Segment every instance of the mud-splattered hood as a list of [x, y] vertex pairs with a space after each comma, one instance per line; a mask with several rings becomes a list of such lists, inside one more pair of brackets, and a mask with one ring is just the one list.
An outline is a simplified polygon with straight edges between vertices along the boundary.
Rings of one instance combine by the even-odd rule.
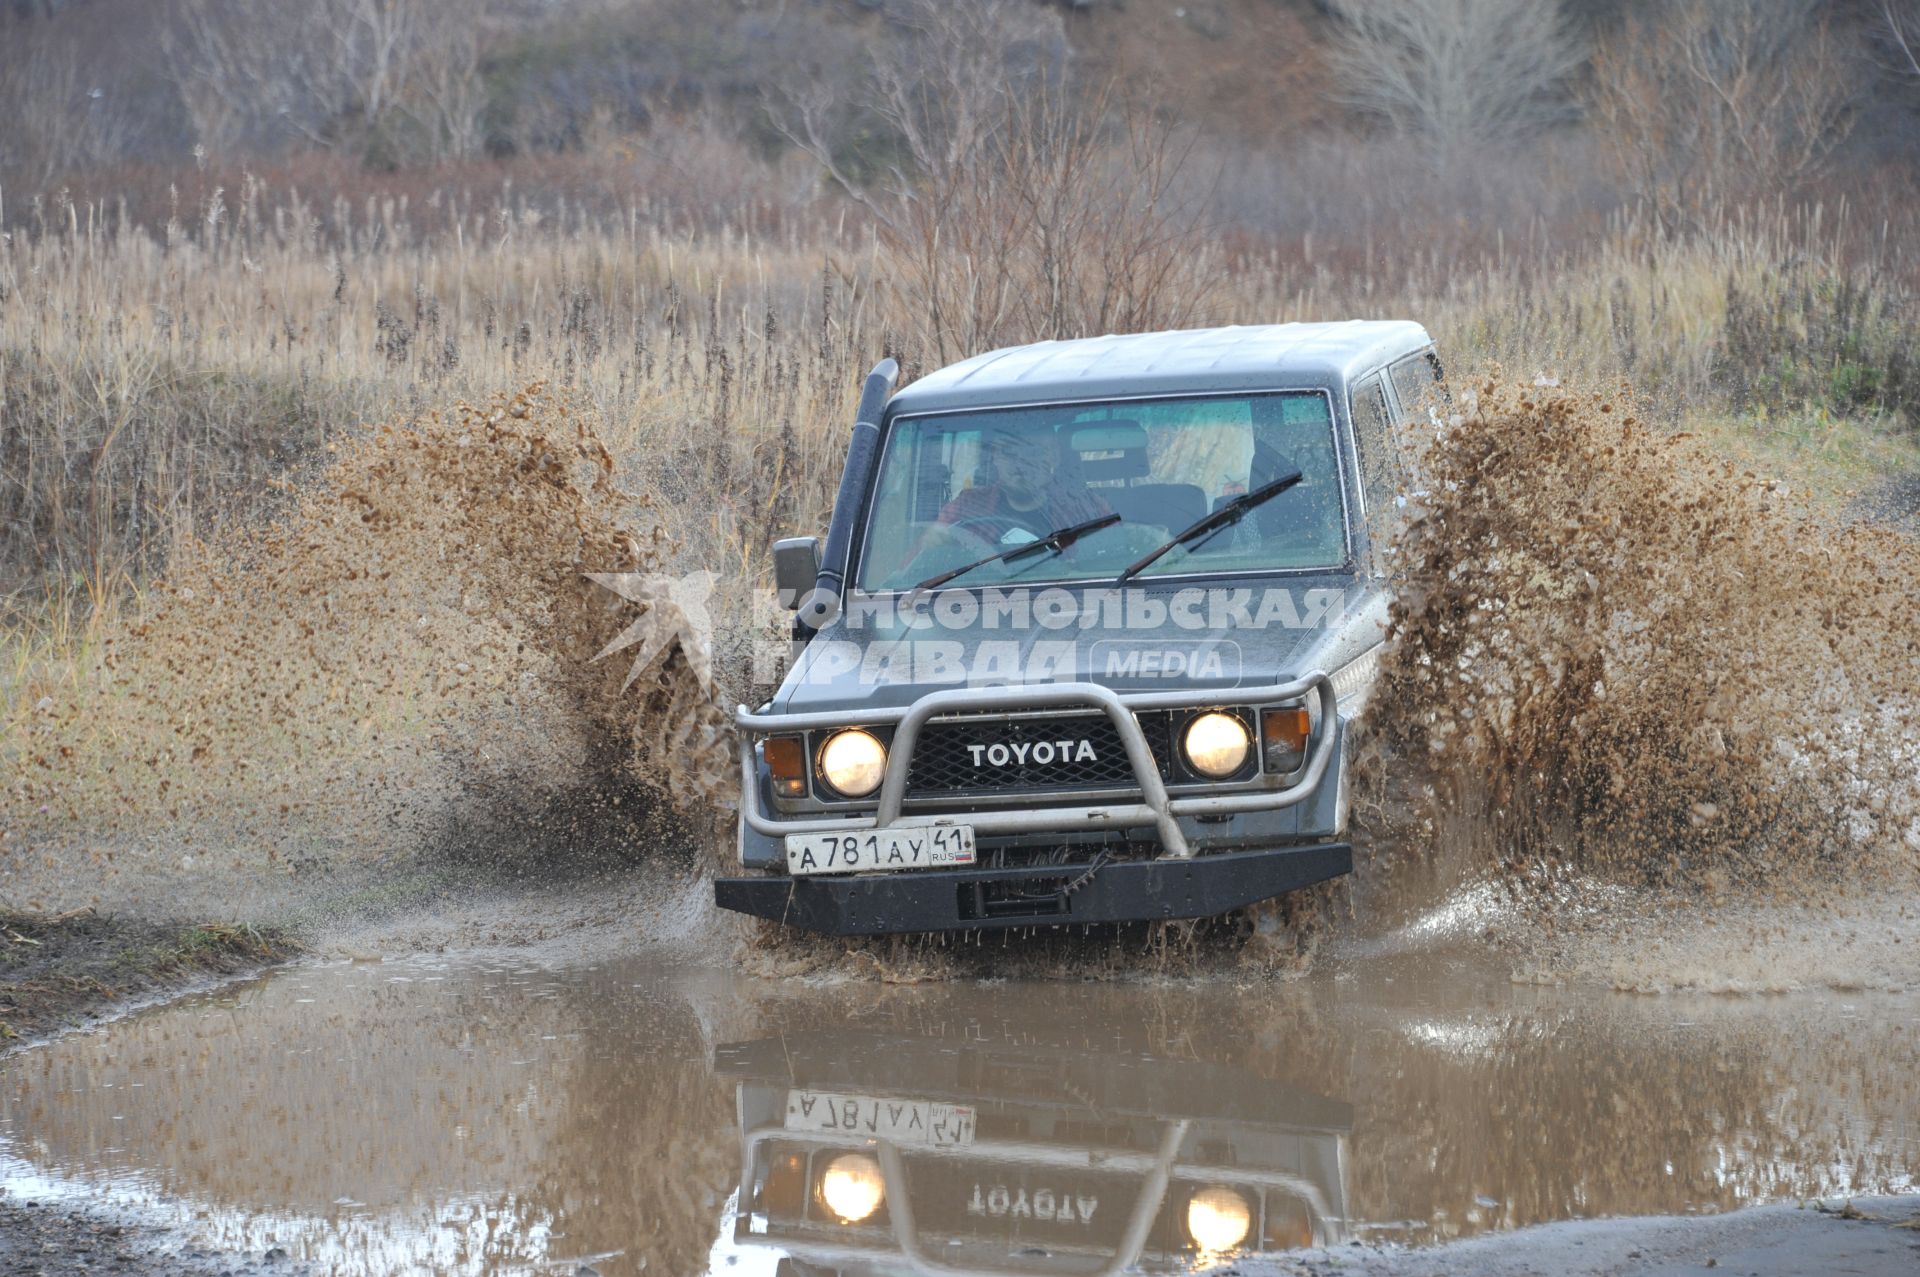
[[1350, 574], [1158, 587], [951, 591], [923, 601], [912, 611], [858, 600], [806, 645], [773, 701], [777, 712], [805, 713], [884, 708], [908, 704], [929, 691], [968, 686], [1004, 686], [1079, 681], [1097, 682], [1123, 692], [1267, 685], [1319, 668], [1331, 672], [1381, 641], [1386, 619], [1386, 596], [1374, 583]]

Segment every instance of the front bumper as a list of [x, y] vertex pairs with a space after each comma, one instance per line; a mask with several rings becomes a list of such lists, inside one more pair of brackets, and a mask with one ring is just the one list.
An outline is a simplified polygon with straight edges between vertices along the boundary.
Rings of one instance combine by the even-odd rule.
[[[1042, 685], [951, 689], [926, 694], [907, 707], [871, 711], [810, 714], [755, 713], [743, 706], [736, 712], [742, 773], [742, 818], [754, 831], [767, 836], [865, 830], [936, 822], [940, 818], [902, 815], [911, 761], [918, 736], [927, 721], [949, 714], [1067, 709], [1092, 710], [1106, 715], [1118, 734], [1133, 772], [1138, 799], [1054, 806], [1039, 798], [973, 810], [964, 817], [983, 836], [1097, 829], [1154, 828], [1165, 856], [1180, 859], [1194, 855], [1175, 818], [1276, 810], [1304, 802], [1316, 793], [1332, 757], [1338, 705], [1329, 676], [1317, 670], [1292, 681], [1264, 687], [1121, 695], [1103, 684], [1066, 682]], [[1225, 703], [1257, 709], [1298, 700], [1310, 695], [1319, 701], [1321, 725], [1298, 779], [1286, 784], [1275, 778], [1262, 785], [1224, 793], [1171, 797], [1133, 712], [1152, 709], [1186, 709]], [[787, 818], [763, 810], [754, 746], [757, 736], [874, 724], [894, 724], [894, 735], [874, 814]]]
[[[981, 837], [1044, 846], [1083, 838], [1088, 831], [1152, 830], [1159, 850], [1151, 860], [1104, 863], [1088, 878], [1086, 864], [865, 874], [847, 878], [791, 878], [783, 874], [716, 880], [716, 905], [812, 930], [848, 935], [1119, 922], [1216, 916], [1350, 871], [1349, 847], [1259, 836], [1199, 856], [1181, 826], [1182, 819], [1220, 822], [1297, 807], [1320, 796], [1340, 735], [1335, 693], [1326, 673], [1316, 670], [1290, 682], [1254, 688], [1123, 694], [1094, 683], [950, 689], [927, 694], [906, 707], [850, 713], [756, 714], [741, 706], [742, 836], [778, 841], [787, 835], [965, 822]], [[976, 806], [962, 814], [903, 813], [911, 758], [922, 726], [943, 715], [1069, 708], [1099, 712], [1114, 725], [1133, 773], [1134, 791], [1103, 802], [1049, 803], [1044, 796]], [[1170, 795], [1134, 713], [1145, 710], [1184, 709], [1224, 703], [1256, 709], [1317, 697], [1320, 724], [1300, 773], [1213, 793]], [[894, 726], [892, 746], [872, 814], [838, 814], [793, 818], [764, 808], [754, 745], [758, 736], [881, 723]]]
[[920, 870], [842, 877], [761, 876], [719, 879], [714, 885], [718, 906], [831, 936], [1080, 925], [1211, 917], [1351, 872], [1351, 846], [1334, 843], [1103, 864], [1089, 874], [1087, 866], [1073, 864], [990, 869]]

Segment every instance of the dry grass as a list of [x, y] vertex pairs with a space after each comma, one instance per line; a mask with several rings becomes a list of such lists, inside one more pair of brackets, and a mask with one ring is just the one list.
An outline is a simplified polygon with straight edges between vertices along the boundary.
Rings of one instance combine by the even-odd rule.
[[[759, 579], [771, 537], [823, 527], [858, 378], [883, 351], [922, 368], [940, 344], [912, 303], [915, 276], [870, 232], [835, 221], [771, 233], [669, 231], [639, 207], [621, 215], [427, 196], [321, 209], [250, 181], [147, 227], [103, 204], [48, 209], [37, 228], [0, 243], [0, 522], [4, 723], [89, 664], [86, 655], [184, 545], [277, 508], [301, 470], [365, 422], [411, 418], [540, 378], [600, 422], [625, 487], [650, 499], [681, 567], [709, 566], [735, 582]], [[1810, 470], [1834, 492], [1913, 465], [1913, 428], [1890, 402], [1827, 395], [1829, 364], [1900, 346], [1913, 327], [1911, 234], [1862, 225], [1844, 209], [1723, 211], [1695, 234], [1671, 237], [1624, 218], [1584, 241], [1558, 242], [1544, 227], [1523, 242], [1396, 248], [1299, 242], [1208, 246], [1229, 268], [1197, 295], [1164, 300], [1199, 323], [1398, 315], [1424, 320], [1462, 374], [1490, 370], [1603, 387], [1630, 380], [1657, 420], [1697, 428], [1752, 456]], [[1729, 320], [1810, 281], [1843, 281], [1869, 298], [1860, 323], [1874, 341], [1838, 350], [1810, 311], [1745, 353], [1752, 360], [1796, 359], [1815, 375], [1766, 381], [1796, 398], [1755, 405], [1750, 389], [1768, 370], [1728, 366]]]

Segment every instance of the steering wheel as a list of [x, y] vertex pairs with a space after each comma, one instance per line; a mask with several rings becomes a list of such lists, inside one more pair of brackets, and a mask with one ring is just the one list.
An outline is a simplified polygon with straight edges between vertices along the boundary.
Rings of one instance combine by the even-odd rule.
[[1015, 530], [1026, 531], [1021, 524], [1003, 516], [983, 515], [958, 519], [948, 526], [964, 531], [990, 545], [1003, 546], [1013, 544], [1004, 539]]

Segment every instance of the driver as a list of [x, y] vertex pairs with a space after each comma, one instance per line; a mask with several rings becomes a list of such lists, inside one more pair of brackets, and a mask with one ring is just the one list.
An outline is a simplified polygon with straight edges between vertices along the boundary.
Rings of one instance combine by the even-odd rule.
[[989, 543], [1016, 544], [1110, 513], [1107, 503], [1077, 480], [1061, 474], [1060, 436], [1045, 430], [1022, 431], [1004, 430], [990, 433], [985, 441], [986, 471], [990, 481], [960, 492], [939, 512], [938, 523], [959, 526]]

